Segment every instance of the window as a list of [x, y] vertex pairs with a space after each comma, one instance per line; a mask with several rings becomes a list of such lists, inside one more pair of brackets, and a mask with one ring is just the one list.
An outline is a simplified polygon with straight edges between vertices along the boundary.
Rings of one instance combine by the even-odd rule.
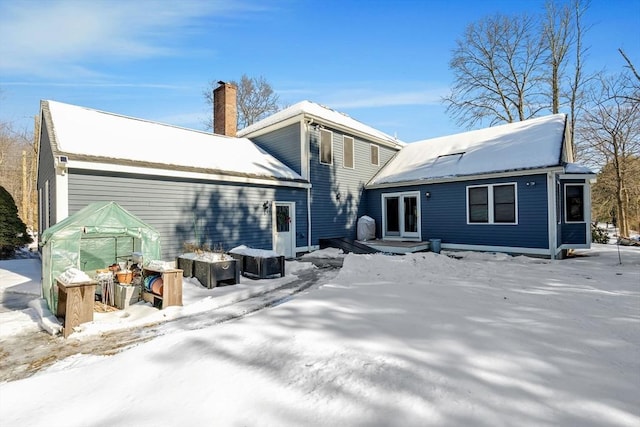
[[517, 224], [516, 209], [517, 202], [516, 191], [516, 184], [510, 183], [508, 184], [494, 184], [479, 186], [473, 186], [467, 187], [467, 220], [469, 224]]
[[344, 136], [343, 139], [343, 167], [348, 168], [354, 169], [354, 140], [352, 137]]
[[332, 147], [333, 143], [332, 139], [332, 132], [322, 129], [320, 132], [320, 163], [325, 164], [332, 164]]
[[516, 223], [515, 210], [515, 185], [498, 185], [493, 187], [494, 195], [494, 222], [499, 223]]
[[585, 222], [584, 201], [584, 185], [565, 185], [565, 208], [566, 222]]
[[379, 166], [379, 147], [376, 145], [370, 144], [371, 150], [371, 164], [377, 166]]

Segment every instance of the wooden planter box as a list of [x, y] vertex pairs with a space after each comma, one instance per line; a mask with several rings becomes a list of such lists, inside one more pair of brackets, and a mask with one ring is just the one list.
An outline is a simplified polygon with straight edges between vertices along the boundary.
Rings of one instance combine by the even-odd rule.
[[248, 277], [262, 279], [272, 277], [278, 275], [283, 278], [285, 274], [285, 256], [269, 257], [259, 257], [247, 255], [235, 254], [231, 253], [230, 255], [237, 260], [240, 265], [241, 274]]
[[198, 279], [202, 285], [208, 288], [212, 288], [217, 287], [219, 283], [231, 284], [235, 284], [239, 282], [240, 270], [240, 266], [236, 259], [231, 260], [210, 262], [212, 261], [194, 260], [194, 277]]
[[145, 277], [153, 275], [160, 275], [163, 280], [163, 292], [162, 296], [151, 293], [144, 289], [144, 285], [142, 285], [141, 297], [143, 301], [150, 302], [154, 307], [163, 309], [169, 306], [182, 306], [182, 284], [183, 272], [181, 269], [161, 270], [163, 271], [146, 268], [144, 268], [143, 271]]

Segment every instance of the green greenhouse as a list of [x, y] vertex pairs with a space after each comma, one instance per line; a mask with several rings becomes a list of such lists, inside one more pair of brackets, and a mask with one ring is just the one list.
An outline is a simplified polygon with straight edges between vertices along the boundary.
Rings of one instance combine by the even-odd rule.
[[97, 202], [91, 204], [44, 231], [41, 237], [42, 255], [42, 292], [50, 310], [56, 314], [58, 297], [54, 280], [69, 268], [76, 268], [86, 272], [91, 276], [98, 270], [117, 262], [129, 260], [134, 252], [141, 253], [146, 262], [160, 259], [161, 253], [159, 233], [150, 226], [114, 202]]

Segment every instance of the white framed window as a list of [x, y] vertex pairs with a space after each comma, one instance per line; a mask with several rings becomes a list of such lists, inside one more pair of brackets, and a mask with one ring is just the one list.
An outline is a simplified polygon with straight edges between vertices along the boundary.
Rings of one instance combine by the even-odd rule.
[[333, 158], [332, 154], [333, 150], [333, 133], [330, 131], [321, 128], [320, 133], [320, 138], [319, 153], [320, 163], [330, 165], [333, 163]]
[[564, 196], [565, 203], [564, 205], [565, 209], [565, 222], [570, 223], [584, 223], [586, 218], [585, 211], [585, 193], [584, 184], [565, 184], [565, 198]]
[[419, 192], [404, 192], [402, 193], [392, 193], [382, 194], [383, 218], [383, 238], [400, 239], [404, 238], [413, 239], [420, 239], [421, 233], [421, 218], [420, 197]]
[[343, 136], [343, 167], [345, 168], [354, 169], [354, 138], [347, 136]]
[[370, 150], [371, 164], [377, 166], [379, 166], [379, 148], [377, 145], [371, 144], [370, 146]]
[[503, 183], [499, 184], [492, 184], [472, 186], [467, 186], [467, 224], [505, 224], [512, 225], [517, 224], [517, 187], [516, 183]]

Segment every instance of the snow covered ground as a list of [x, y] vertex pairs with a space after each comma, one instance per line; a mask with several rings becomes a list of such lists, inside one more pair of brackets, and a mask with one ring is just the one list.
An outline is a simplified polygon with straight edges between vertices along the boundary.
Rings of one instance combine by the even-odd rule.
[[[120, 425], [151, 426], [189, 425], [260, 426], [422, 426], [427, 425], [450, 426], [640, 426], [640, 248], [594, 245], [592, 250], [579, 252], [576, 258], [558, 261], [475, 253], [451, 253], [455, 258], [426, 252], [405, 256], [347, 255], [336, 279], [274, 307], [235, 321], [197, 330], [175, 331], [112, 356], [74, 355], [29, 378], [0, 384], [0, 419], [5, 426], [53, 426]], [[91, 333], [91, 326], [71, 337]]]

